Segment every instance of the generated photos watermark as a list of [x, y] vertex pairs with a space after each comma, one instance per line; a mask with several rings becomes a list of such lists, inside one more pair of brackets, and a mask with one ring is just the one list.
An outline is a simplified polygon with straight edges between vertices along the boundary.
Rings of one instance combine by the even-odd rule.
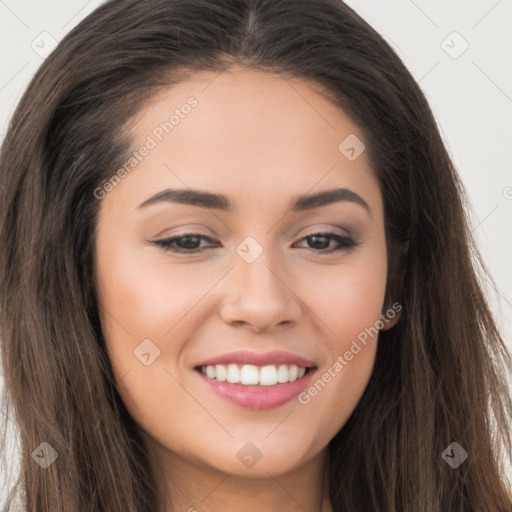
[[306, 405], [324, 389], [328, 383], [332, 381], [367, 344], [370, 338], [372, 339], [376, 337], [380, 330], [384, 328], [386, 324], [393, 320], [402, 309], [402, 305], [396, 302], [383, 314], [381, 314], [379, 320], [372, 326], [359, 333], [356, 340], [353, 340], [349, 349], [337, 357], [335, 361], [320, 377], [303, 392], [298, 395], [298, 399], [299, 403]]
[[166, 135], [170, 133], [191, 113], [193, 108], [197, 107], [198, 103], [197, 98], [191, 97], [180, 108], [175, 109], [173, 113], [167, 121], [162, 122], [152, 130], [151, 134], [147, 136], [145, 142], [135, 151], [133, 151], [131, 155], [119, 169], [108, 179], [100, 186], [95, 189], [93, 193], [96, 199], [104, 199], [107, 193], [114, 189], [145, 157], [149, 155], [152, 150], [156, 148]]

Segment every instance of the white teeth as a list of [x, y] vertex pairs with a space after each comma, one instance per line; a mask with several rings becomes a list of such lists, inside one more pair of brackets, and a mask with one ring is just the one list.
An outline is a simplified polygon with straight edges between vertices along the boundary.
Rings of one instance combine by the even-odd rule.
[[244, 385], [257, 385], [259, 382], [259, 375], [258, 368], [253, 365], [243, 365], [240, 374], [240, 383]]
[[240, 381], [240, 371], [237, 365], [235, 364], [229, 364], [227, 368], [227, 382], [232, 383], [239, 383]]
[[214, 369], [215, 369], [215, 376], [210, 378], [215, 378], [220, 381], [225, 381], [227, 377], [227, 371], [225, 366], [223, 365], [215, 365]]
[[288, 368], [286, 365], [280, 365], [277, 371], [277, 381], [280, 383], [284, 383], [288, 382], [289, 373]]
[[260, 368], [259, 384], [264, 386], [268, 386], [277, 384], [277, 371], [275, 365], [268, 365]]
[[279, 383], [292, 382], [303, 377], [306, 372], [306, 368], [295, 365], [285, 365], [287, 364], [258, 366], [250, 364], [246, 364], [241, 366], [235, 364], [219, 365], [209, 365], [205, 367], [201, 367], [201, 372], [211, 379], [237, 384], [248, 385], [273, 386]]

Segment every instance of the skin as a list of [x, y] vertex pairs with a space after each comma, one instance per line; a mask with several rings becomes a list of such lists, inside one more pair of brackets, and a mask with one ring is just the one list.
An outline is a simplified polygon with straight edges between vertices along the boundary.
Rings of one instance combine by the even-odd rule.
[[[338, 108], [321, 95], [313, 83], [235, 66], [221, 73], [202, 72], [150, 99], [130, 126], [136, 151], [170, 114], [194, 96], [199, 104], [168, 134], [156, 146], [101, 201], [97, 232], [97, 285], [103, 330], [118, 389], [131, 415], [142, 428], [153, 459], [162, 510], [235, 511], [331, 511], [325, 488], [326, 446], [344, 424], [362, 396], [372, 370], [377, 346], [375, 337], [306, 405], [295, 399], [270, 410], [250, 410], [227, 401], [210, 391], [193, 366], [209, 358], [241, 349], [261, 353], [277, 350], [292, 352], [316, 363], [318, 377], [328, 370], [364, 329], [373, 326], [387, 307], [384, 303], [387, 267], [382, 195], [365, 153], [350, 162], [337, 147], [351, 133], [364, 140], [361, 130]], [[161, 201], [140, 209], [139, 204], [166, 188], [193, 189], [225, 194], [235, 205], [231, 212]], [[289, 211], [292, 198], [337, 187], [349, 188], [365, 200], [371, 211], [354, 202], [344, 201], [301, 212]], [[190, 233], [208, 236], [219, 244], [201, 254], [177, 254], [155, 245], [153, 241]], [[334, 238], [319, 244], [305, 237], [324, 231], [354, 238], [359, 245], [328, 254], [324, 251], [339, 246]], [[143, 339], [151, 339], [161, 354], [147, 367], [133, 355]], [[235, 250], [248, 235], [255, 239], [264, 252], [249, 264]], [[261, 459], [251, 468], [243, 464], [236, 454], [249, 441], [261, 452]], [[165, 490], [172, 496], [174, 509], [164, 498]], [[212, 247], [206, 240], [199, 247]], [[398, 315], [385, 328], [395, 325]]]

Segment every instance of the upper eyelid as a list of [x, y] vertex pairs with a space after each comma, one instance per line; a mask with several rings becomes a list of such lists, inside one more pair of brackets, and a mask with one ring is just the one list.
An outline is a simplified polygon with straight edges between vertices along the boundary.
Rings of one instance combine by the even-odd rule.
[[[322, 223], [326, 227], [313, 227], [319, 224], [313, 223], [294, 232], [293, 237], [294, 238], [301, 238], [318, 234], [328, 234], [357, 238], [358, 236], [359, 229], [352, 226], [341, 227], [341, 225], [335, 226], [334, 224]], [[189, 231], [185, 231], [162, 236], [157, 235], [157, 239], [164, 240], [189, 236], [194, 236], [205, 237], [214, 240], [217, 235], [194, 231], [192, 227]], [[303, 234], [299, 237], [299, 233], [305, 230], [305, 234]], [[335, 231], [340, 230], [341, 232]]]

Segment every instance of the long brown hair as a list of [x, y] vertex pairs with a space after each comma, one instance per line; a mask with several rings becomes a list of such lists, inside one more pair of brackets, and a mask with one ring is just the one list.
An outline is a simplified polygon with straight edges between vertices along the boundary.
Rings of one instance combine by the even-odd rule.
[[[153, 512], [156, 498], [150, 463], [138, 426], [126, 411], [115, 385], [101, 330], [94, 286], [95, 228], [99, 204], [93, 192], [125, 162], [131, 144], [126, 125], [156, 90], [176, 84], [197, 70], [223, 71], [233, 62], [287, 77], [306, 78], [318, 84], [365, 132], [368, 154], [383, 194], [390, 263], [388, 298], [403, 304], [403, 315], [397, 327], [380, 334], [374, 370], [364, 394], [350, 418], [329, 445], [329, 486], [332, 505], [345, 512], [512, 511], [512, 502], [500, 449], [512, 456], [511, 426], [512, 400], [507, 381], [511, 360], [483, 293], [489, 280], [471, 235], [464, 192], [425, 97], [400, 59], [377, 32], [340, 0], [110, 0], [91, 14], [65, 37], [36, 73], [12, 118], [0, 155], [0, 287], [1, 349], [8, 411], [18, 426], [21, 452], [18, 492], [23, 495], [24, 510], [32, 512]], [[60, 455], [46, 470], [35, 463], [31, 453], [45, 441]], [[457, 469], [443, 461], [442, 453], [455, 441], [469, 456]], [[410, 244], [399, 273], [398, 249], [403, 242]]]

